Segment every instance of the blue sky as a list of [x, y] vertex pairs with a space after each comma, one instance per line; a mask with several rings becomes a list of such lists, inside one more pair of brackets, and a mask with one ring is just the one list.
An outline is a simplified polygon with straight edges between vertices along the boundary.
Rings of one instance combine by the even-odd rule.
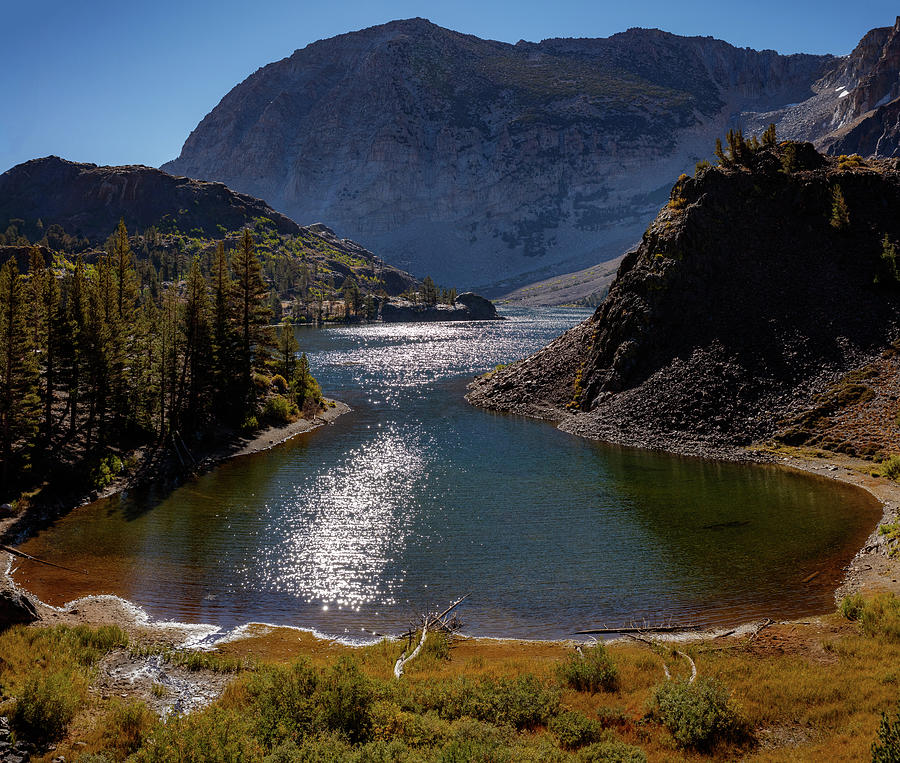
[[140, 163], [155, 166], [177, 156], [187, 135], [229, 89], [261, 66], [284, 57], [313, 41], [398, 18], [421, 16], [458, 31], [510, 42], [558, 37], [604, 37], [634, 26], [656, 27], [682, 35], [712, 35], [736, 45], [796, 52], [847, 54], [870, 27], [892, 25], [899, 10], [895, 3], [878, 0], [863, 2], [757, 0], [747, 3], [640, 0], [609, 2], [602, 0], [461, 0], [439, 3], [405, 0], [378, 2], [358, 0], [197, 1], [11, 0], [4, 9], [4, 39], [0, 49], [0, 172], [30, 158], [55, 154], [74, 160], [108, 164]]

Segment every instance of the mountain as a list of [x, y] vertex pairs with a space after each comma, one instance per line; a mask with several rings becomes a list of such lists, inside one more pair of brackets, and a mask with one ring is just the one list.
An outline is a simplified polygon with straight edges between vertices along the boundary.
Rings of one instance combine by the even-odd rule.
[[864, 156], [892, 157], [900, 155], [900, 15], [893, 27], [876, 28], [867, 33], [850, 55], [834, 61], [812, 88], [814, 95], [808, 99], [771, 112], [745, 116], [745, 126], [749, 132], [759, 131], [771, 122], [775, 122], [779, 136], [794, 140], [809, 140], [834, 155], [859, 153]]
[[204, 236], [217, 236], [221, 226], [228, 230], [235, 230], [259, 217], [268, 218], [279, 233], [299, 234], [300, 226], [259, 199], [233, 191], [221, 183], [200, 181], [174, 176], [157, 169], [139, 165], [114, 167], [72, 162], [53, 156], [23, 162], [0, 175], [0, 223], [14, 218], [24, 220], [30, 227], [40, 219], [45, 229], [57, 223], [69, 234], [86, 238], [93, 243], [102, 243], [114, 230], [121, 217], [130, 231], [143, 230], [152, 226], [174, 227], [186, 232], [197, 231]]
[[292, 218], [322, 220], [419, 275], [465, 287], [494, 286], [493, 293], [507, 292], [522, 284], [590, 266], [619, 255], [637, 241], [677, 175], [708, 154], [710, 145], [741, 113], [769, 111], [812, 96], [810, 88], [835, 61], [831, 56], [791, 55], [737, 48], [709, 37], [681, 37], [656, 30], [635, 29], [603, 39], [555, 39], [511, 45], [455, 32], [412, 18], [320, 41], [262, 68], [231, 90], [188, 137], [179, 157], [162, 168], [176, 174], [216, 180], [265, 199]]
[[[218, 243], [224, 240], [227, 249], [237, 248], [242, 227], [251, 226], [267, 282], [290, 306], [309, 315], [327, 315], [330, 304], [343, 315], [344, 288], [349, 277], [362, 296], [385, 293], [394, 296], [419, 288], [420, 282], [413, 276], [388, 264], [358, 243], [341, 237], [322, 223], [302, 227], [256, 198], [233, 191], [221, 183], [192, 180], [144, 166], [101, 167], [48, 157], [25, 162], [0, 175], [0, 224], [18, 220], [19, 232], [27, 232], [32, 241], [41, 240], [47, 259], [51, 250], [85, 252], [87, 261], [93, 261], [99, 253], [85, 250], [101, 247], [123, 218], [131, 235], [132, 246], [139, 260], [151, 262], [163, 281], [186, 276], [192, 256], [200, 255], [207, 268]], [[0, 263], [14, 256], [22, 270], [27, 266], [29, 248], [16, 238], [0, 248]]]
[[[625, 257], [606, 300], [589, 319], [531, 357], [479, 379], [470, 386], [468, 400], [475, 405], [559, 421], [567, 431], [613, 442], [710, 455], [783, 433], [787, 442], [809, 442], [845, 405], [868, 402], [885, 422], [870, 448], [896, 438], [896, 350], [893, 346], [900, 324], [900, 262], [896, 251], [900, 235], [900, 173], [893, 160], [840, 159], [821, 155], [809, 144], [785, 143], [767, 148], [742, 147], [731, 166], [711, 167], [679, 180], [637, 249]], [[872, 379], [887, 379], [879, 388]]]

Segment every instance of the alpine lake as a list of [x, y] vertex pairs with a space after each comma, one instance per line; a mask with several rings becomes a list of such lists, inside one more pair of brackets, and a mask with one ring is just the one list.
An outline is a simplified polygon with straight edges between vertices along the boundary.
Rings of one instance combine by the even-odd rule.
[[467, 593], [472, 595], [457, 609], [467, 635], [540, 639], [568, 638], [583, 628], [649, 623], [718, 626], [767, 617], [798, 617], [831, 609], [842, 571], [881, 516], [880, 505], [865, 492], [840, 483], [770, 465], [718, 462], [606, 445], [563, 433], [549, 423], [474, 409], [464, 401], [465, 386], [475, 375], [529, 354], [590, 315], [588, 310], [500, 308], [505, 322], [379, 324], [294, 329], [326, 395], [348, 403], [353, 410], [330, 424], [262, 453], [234, 459], [174, 488], [133, 491], [80, 507], [20, 546], [21, 551], [87, 573], [82, 575], [17, 559], [13, 579], [48, 603], [58, 605], [88, 595], [113, 594], [139, 605], [152, 619], [211, 624], [224, 633], [249, 622], [296, 626], [351, 642], [373, 640], [371, 633], [401, 633], [425, 611], [437, 611]]

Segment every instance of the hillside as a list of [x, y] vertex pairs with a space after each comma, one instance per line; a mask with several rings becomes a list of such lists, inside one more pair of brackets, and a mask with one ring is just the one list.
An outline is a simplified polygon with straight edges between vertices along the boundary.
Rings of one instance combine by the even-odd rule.
[[[589, 320], [560, 337], [539, 353], [472, 383], [467, 399], [476, 405], [560, 421], [563, 429], [607, 441], [713, 455], [774, 436], [804, 411], [819, 409], [818, 420], [830, 414], [819, 393], [830, 393], [834, 410], [861, 397], [858, 380], [844, 375], [892, 352], [900, 318], [896, 243], [900, 238], [900, 170], [894, 161], [841, 160], [820, 155], [808, 144], [785, 143], [772, 148], [743, 148], [739, 161], [699, 170], [696, 177], [683, 176], [672, 189], [670, 200], [647, 230], [639, 248], [624, 259], [608, 297]], [[896, 393], [892, 403], [882, 395], [880, 402], [896, 412]]]
[[179, 157], [162, 168], [173, 173], [225, 182], [231, 187], [263, 198], [294, 219], [324, 221], [421, 277], [428, 272], [439, 282], [474, 288], [495, 285], [490, 294], [505, 293], [525, 283], [584, 268], [619, 255], [637, 241], [678, 173], [695, 165], [738, 113], [766, 111], [806, 99], [833, 58], [740, 49], [711, 38], [685, 38], [655, 30], [634, 29], [605, 39], [558, 39], [512, 45], [458, 33], [412, 18], [320, 41], [262, 68], [231, 90], [188, 137]]
[[45, 229], [57, 224], [71, 235], [99, 244], [104, 242], [123, 218], [129, 230], [143, 230], [152, 226], [177, 229], [209, 237], [218, 236], [221, 227], [232, 231], [259, 217], [269, 218], [278, 233], [295, 234], [300, 230], [298, 225], [259, 199], [235, 192], [221, 183], [204, 182], [173, 176], [157, 169], [138, 165], [113, 167], [73, 162], [52, 156], [25, 162], [0, 175], [0, 224], [12, 219], [24, 220], [31, 233], [39, 219]]
[[223, 184], [195, 181], [143, 166], [101, 167], [49, 157], [25, 162], [0, 175], [0, 225], [9, 232], [8, 223], [16, 221], [9, 234], [0, 234], [0, 263], [15, 256], [22, 271], [28, 262], [28, 240], [42, 243], [48, 263], [52, 251], [67, 253], [82, 251], [87, 262], [93, 262], [121, 219], [125, 220], [143, 282], [177, 280], [186, 276], [193, 256], [200, 256], [203, 269], [209, 269], [218, 241], [224, 241], [227, 249], [236, 249], [242, 228], [249, 226], [253, 230], [267, 284], [282, 302], [284, 311], [309, 318], [344, 313], [345, 285], [362, 297], [383, 293], [394, 296], [419, 288], [418, 279], [388, 264], [370, 251], [321, 224], [300, 226], [259, 199], [234, 192]]

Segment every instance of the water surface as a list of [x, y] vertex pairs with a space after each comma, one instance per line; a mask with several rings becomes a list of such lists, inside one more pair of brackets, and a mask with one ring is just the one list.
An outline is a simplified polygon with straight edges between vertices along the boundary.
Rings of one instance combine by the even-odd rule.
[[21, 563], [15, 579], [54, 605], [88, 593], [115, 593], [138, 603], [154, 617], [231, 627], [250, 621], [295, 625], [350, 639], [362, 635], [361, 627], [389, 633], [405, 628], [419, 612], [440, 608], [464, 593], [472, 592], [461, 613], [469, 634], [536, 638], [565, 637], [583, 627], [645, 621], [714, 624], [829, 610], [842, 570], [881, 515], [877, 502], [864, 492], [831, 481], [774, 467], [713, 462], [601, 445], [563, 433], [547, 423], [473, 409], [462, 400], [466, 383], [476, 374], [529, 353], [590, 314], [579, 310], [508, 310], [509, 321], [447, 324], [395, 324], [298, 330], [298, 338], [326, 392], [354, 408], [334, 423], [265, 453], [234, 460], [170, 492], [142, 492], [100, 501], [76, 510], [22, 546], [27, 553], [91, 572], [84, 577], [29, 563]]

